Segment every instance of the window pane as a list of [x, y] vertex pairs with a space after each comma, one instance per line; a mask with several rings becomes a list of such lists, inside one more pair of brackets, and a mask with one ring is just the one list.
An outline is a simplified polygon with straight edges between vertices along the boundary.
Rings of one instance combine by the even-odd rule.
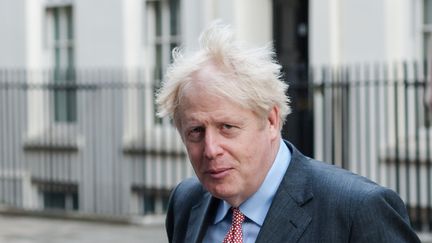
[[55, 47], [54, 48], [54, 64], [55, 68], [59, 68], [61, 65], [61, 51], [59, 47], [57, 46]]
[[155, 209], [156, 203], [155, 197], [154, 195], [149, 193], [145, 193], [144, 196], [144, 214], [153, 214], [155, 213]]
[[424, 52], [424, 56], [422, 57], [426, 58], [424, 59], [431, 58], [431, 54], [432, 48], [431, 50], [432, 44], [431, 33], [429, 32], [425, 32], [424, 34], [424, 38], [423, 42], [424, 44], [423, 48]]
[[75, 89], [70, 87], [66, 88], [67, 87], [62, 87], [57, 90], [55, 90], [54, 95], [54, 117], [56, 122], [75, 122], [77, 119], [76, 95], [76, 91]]
[[154, 3], [155, 11], [155, 16], [156, 14], [155, 22], [156, 36], [158, 36], [158, 37], [162, 35], [162, 15], [161, 6], [159, 1], [157, 1]]
[[44, 208], [53, 209], [65, 209], [65, 194], [61, 192], [45, 192], [43, 193], [44, 203]]
[[67, 66], [68, 68], [72, 68], [74, 65], [74, 51], [73, 47], [70, 47], [70, 45], [67, 49], [67, 63], [68, 61]]
[[54, 30], [54, 40], [56, 41], [60, 40], [60, 25], [59, 10], [58, 8], [54, 8], [53, 11], [53, 12]]
[[162, 209], [164, 213], [167, 212], [168, 207], [169, 203], [169, 195], [163, 195], [162, 198]]
[[73, 207], [72, 209], [74, 210], [78, 210], [79, 208], [79, 206], [78, 193], [73, 193], [72, 195], [73, 199], [72, 197], [73, 203]]
[[160, 44], [156, 44], [155, 48], [156, 53], [155, 68], [155, 77], [154, 75], [155, 81], [160, 80], [161, 80], [162, 76], [162, 69], [163, 65], [162, 60], [162, 45]]
[[171, 35], [177, 35], [179, 31], [178, 32], [179, 14], [179, 0], [170, 0], [170, 24], [171, 32], [170, 30]]
[[424, 0], [424, 23], [427, 24], [432, 24], [432, 0]]
[[66, 122], [73, 122], [77, 120], [76, 113], [77, 113], [76, 102], [76, 92], [75, 88], [71, 88], [66, 91], [66, 112], [67, 110], [66, 118]]
[[68, 40], [73, 40], [73, 24], [72, 11], [72, 7], [66, 7], [66, 12], [67, 30], [67, 36]]
[[55, 121], [59, 122], [63, 121], [67, 121], [66, 104], [66, 92], [63, 90], [57, 90], [54, 92], [55, 112]]

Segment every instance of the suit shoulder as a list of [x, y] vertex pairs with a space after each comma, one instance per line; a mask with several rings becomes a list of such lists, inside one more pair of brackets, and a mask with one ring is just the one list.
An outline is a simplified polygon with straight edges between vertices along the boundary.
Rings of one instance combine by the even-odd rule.
[[184, 236], [185, 238], [185, 233], [189, 219], [191, 209], [201, 200], [206, 192], [202, 185], [200, 183], [197, 178], [190, 178], [184, 180], [177, 185], [172, 192], [169, 200], [168, 207], [165, 224], [166, 229], [169, 242], [183, 242]]
[[385, 189], [368, 178], [359, 175], [352, 172], [330, 164], [316, 160], [310, 159], [308, 164], [309, 174], [313, 182], [312, 184], [320, 187], [320, 190], [327, 188], [335, 192], [339, 190], [344, 193], [348, 191], [357, 194], [367, 194], [371, 191], [377, 190], [382, 191], [377, 188]]
[[173, 208], [189, 208], [201, 198], [206, 191], [197, 178], [193, 177], [184, 180], [179, 183], [174, 189], [171, 195], [170, 203], [173, 204]]
[[[311, 159], [309, 165], [310, 179], [314, 196], [321, 200], [319, 201], [325, 204], [326, 202], [333, 205], [338, 205], [340, 209], [344, 208], [351, 214], [361, 208], [379, 207], [380, 205], [389, 204], [399, 212], [404, 212], [404, 205], [398, 194], [391, 189], [381, 186], [369, 179], [333, 165]], [[402, 216], [406, 219], [406, 214]]]
[[175, 191], [182, 192], [188, 191], [195, 192], [199, 192], [204, 190], [201, 184], [197, 178], [195, 177], [190, 177], [192, 178], [188, 178], [182, 181], [175, 187]]

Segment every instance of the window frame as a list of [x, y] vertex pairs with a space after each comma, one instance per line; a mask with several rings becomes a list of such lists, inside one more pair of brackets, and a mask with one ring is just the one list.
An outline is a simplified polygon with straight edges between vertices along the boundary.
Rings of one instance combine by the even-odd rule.
[[[419, 55], [420, 60], [429, 60], [431, 59], [432, 51], [432, 0], [422, 0], [421, 3], [420, 12], [419, 16], [420, 20], [419, 21], [421, 26], [420, 51], [420, 57]], [[426, 2], [429, 2], [430, 6], [430, 11], [431, 11], [429, 15], [430, 19], [430, 23], [427, 23], [427, 18], [428, 18], [426, 13], [427, 9], [427, 5]]]
[[51, 68], [51, 83], [53, 83], [53, 92], [50, 99], [50, 104], [52, 112], [51, 119], [54, 123], [75, 123], [77, 120], [77, 92], [74, 86], [76, 82], [75, 68], [75, 26], [74, 7], [70, 4], [48, 4], [45, 9], [45, 31], [44, 38], [45, 45], [50, 57], [49, 65]]
[[[147, 59], [146, 67], [149, 71], [150, 75], [150, 80], [152, 81], [153, 95], [155, 95], [159, 87], [166, 69], [172, 61], [171, 53], [173, 48], [181, 45], [182, 38], [181, 21], [182, 10], [181, 7], [181, 0], [149, 0], [145, 2], [145, 11], [144, 32], [146, 35], [144, 38], [147, 51], [146, 55]], [[164, 119], [157, 117], [156, 113], [157, 109], [154, 101], [153, 107], [154, 119], [153, 118], [154, 124], [161, 125], [170, 125], [171, 123], [168, 118]], [[172, 17], [175, 15], [176, 20], [174, 22]], [[174, 2], [176, 6], [175, 8], [172, 7]], [[172, 13], [174, 9], [175, 14]]]

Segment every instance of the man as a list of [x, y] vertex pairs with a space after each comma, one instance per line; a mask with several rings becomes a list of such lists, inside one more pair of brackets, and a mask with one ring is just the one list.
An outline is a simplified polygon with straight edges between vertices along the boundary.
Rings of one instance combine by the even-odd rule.
[[172, 117], [183, 141], [197, 178], [188, 179], [180, 183], [172, 193], [166, 220], [166, 228], [169, 242], [374, 242], [420, 242], [411, 228], [404, 204], [395, 192], [380, 186], [365, 178], [328, 164], [305, 157], [290, 143], [281, 139], [281, 128], [289, 110], [286, 94], [287, 86], [281, 79], [280, 66], [273, 59], [274, 54], [270, 48], [249, 49], [234, 41], [229, 28], [215, 23], [200, 36], [201, 49], [187, 57], [178, 50], [174, 52], [174, 63], [169, 69], [157, 99], [160, 115]]

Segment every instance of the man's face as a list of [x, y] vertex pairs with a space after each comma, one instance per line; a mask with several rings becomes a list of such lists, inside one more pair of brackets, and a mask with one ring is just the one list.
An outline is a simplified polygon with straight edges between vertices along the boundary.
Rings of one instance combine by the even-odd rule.
[[204, 90], [205, 86], [201, 79], [211, 77], [205, 69], [196, 74], [194, 78], [198, 80], [198, 84], [194, 83], [185, 90], [179, 109], [178, 125], [179, 131], [187, 149], [188, 154], [195, 172], [197, 176], [206, 189], [215, 197], [225, 200], [234, 206], [238, 206], [245, 200], [258, 190], [274, 160], [279, 146], [279, 136], [278, 109], [274, 107], [266, 120], [259, 118], [255, 113], [232, 102], [228, 99], [213, 95]]

